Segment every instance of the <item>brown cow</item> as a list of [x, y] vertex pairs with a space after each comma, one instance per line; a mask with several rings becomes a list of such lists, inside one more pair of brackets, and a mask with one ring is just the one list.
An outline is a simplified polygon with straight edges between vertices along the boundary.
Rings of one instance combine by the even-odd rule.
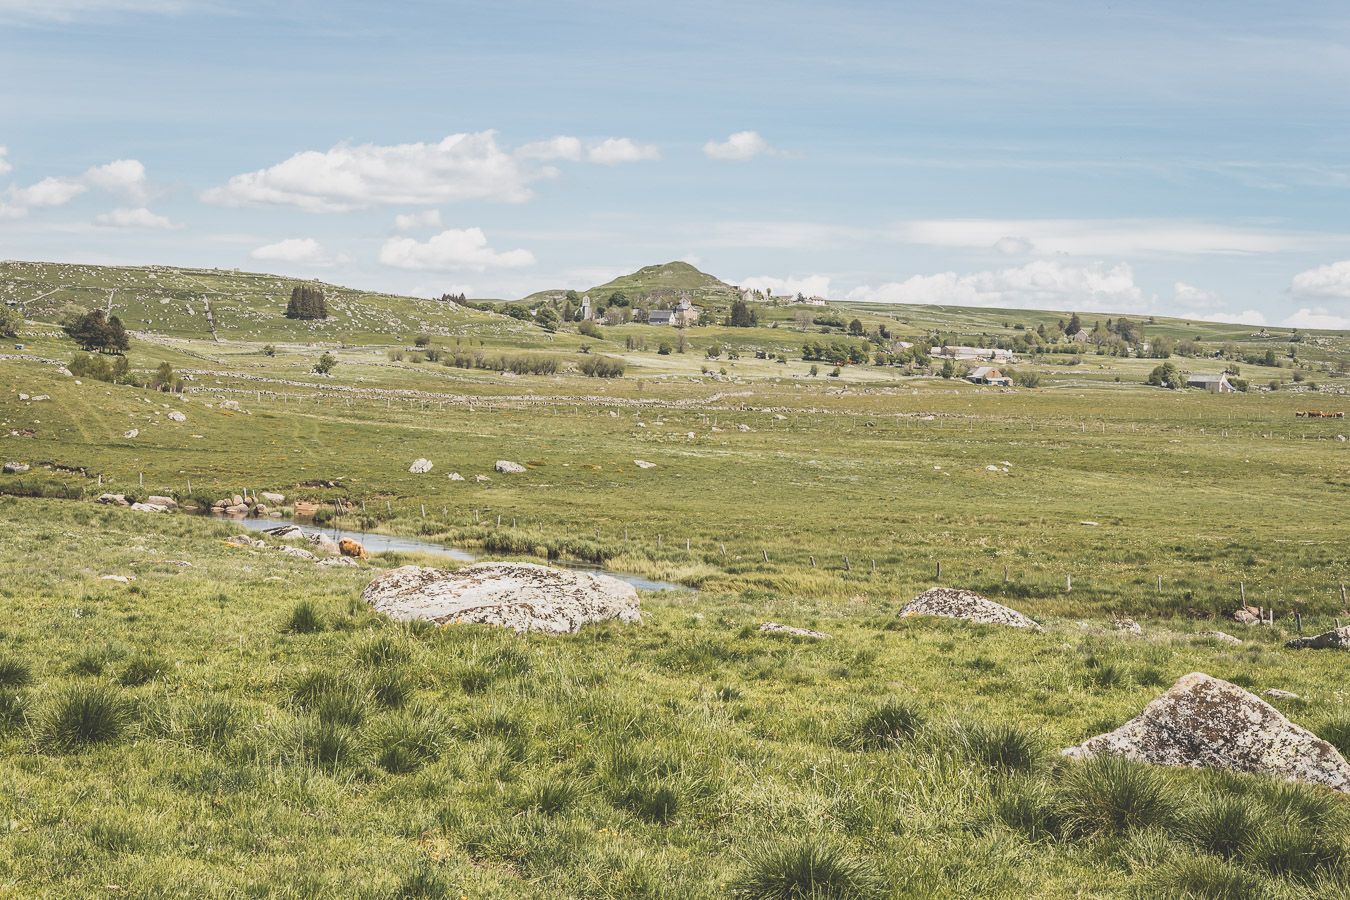
[[343, 538], [338, 543], [339, 551], [342, 556], [360, 559], [367, 559], [368, 555], [363, 545], [356, 541], [348, 538]]

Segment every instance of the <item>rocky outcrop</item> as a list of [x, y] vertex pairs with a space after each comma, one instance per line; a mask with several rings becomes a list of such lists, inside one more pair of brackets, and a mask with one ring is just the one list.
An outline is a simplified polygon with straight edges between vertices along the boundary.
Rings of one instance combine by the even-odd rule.
[[171, 509], [176, 508], [178, 504], [174, 498], [161, 495], [150, 495], [145, 502], [152, 505], [161, 506]]
[[1017, 611], [970, 591], [938, 587], [934, 587], [916, 597], [901, 609], [900, 616], [905, 617], [927, 615], [959, 619], [976, 623], [1040, 630], [1040, 626], [1030, 618]]
[[407, 565], [379, 575], [363, 590], [362, 598], [378, 611], [402, 621], [422, 619], [441, 624], [489, 624], [511, 628], [518, 632], [536, 631], [557, 634], [574, 632], [586, 624], [613, 619], [631, 623], [640, 621], [637, 592], [632, 586], [612, 577], [528, 563], [481, 563], [453, 571]]
[[331, 538], [324, 534], [316, 533], [305, 534], [305, 539], [320, 553], [331, 556], [335, 556], [340, 554], [339, 545]]
[[521, 474], [527, 471], [525, 467], [517, 463], [506, 460], [497, 460], [494, 466], [495, 471], [502, 474]]
[[1287, 641], [1285, 647], [1292, 649], [1350, 649], [1350, 624], [1317, 635], [1297, 638]]
[[119, 506], [125, 507], [130, 505], [123, 494], [105, 493], [96, 498], [96, 502], [101, 504]]
[[771, 622], [765, 622], [760, 625], [758, 630], [762, 633], [788, 635], [798, 637], [816, 639], [828, 639], [832, 636], [823, 632]]
[[1110, 733], [1099, 735], [1063, 751], [1066, 756], [1084, 758], [1106, 754], [1155, 764], [1264, 774], [1350, 792], [1350, 765], [1332, 745], [1293, 723], [1267, 702], [1235, 685], [1196, 671], [1181, 678], [1167, 691], [1147, 705], [1141, 714]]
[[318, 558], [309, 551], [299, 547], [287, 546], [278, 548], [280, 553], [297, 558], [310, 561], [314, 561]]
[[276, 505], [282, 504], [285, 500], [285, 495], [277, 492], [264, 491], [260, 493], [261, 498], [269, 503]]
[[413, 474], [424, 474], [428, 472], [433, 468], [433, 464], [430, 460], [423, 458], [418, 458], [412, 462], [408, 471]]
[[1259, 608], [1250, 606], [1244, 606], [1235, 611], [1231, 614], [1231, 618], [1235, 621], [1241, 624], [1257, 624], [1261, 622], [1261, 617]]
[[130, 508], [135, 511], [162, 513], [169, 513], [169, 507], [151, 503], [136, 502], [131, 504]]

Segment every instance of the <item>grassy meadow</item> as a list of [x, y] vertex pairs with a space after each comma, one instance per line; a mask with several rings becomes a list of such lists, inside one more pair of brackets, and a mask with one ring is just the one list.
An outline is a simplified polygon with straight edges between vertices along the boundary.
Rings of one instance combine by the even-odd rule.
[[[1259, 692], [1278, 687], [1301, 698], [1276, 702], [1287, 716], [1350, 752], [1349, 655], [1284, 650], [1283, 640], [1346, 620], [1342, 584], [1350, 584], [1350, 424], [1295, 416], [1306, 409], [1350, 411], [1350, 379], [1332, 373], [1350, 335], [1317, 332], [1301, 347], [1304, 382], [1231, 396], [1144, 387], [1153, 359], [1051, 355], [1015, 368], [1042, 375], [1038, 389], [997, 390], [870, 365], [812, 377], [790, 309], [766, 308], [761, 328], [688, 328], [686, 352], [657, 353], [670, 328], [607, 326], [599, 339], [431, 301], [329, 293], [335, 319], [317, 326], [280, 319], [290, 281], [161, 269], [150, 286], [144, 271], [8, 264], [6, 289], [28, 297], [30, 321], [0, 364], [0, 457], [32, 468], [0, 479], [0, 597], [0, 896], [561, 897], [1350, 897], [1350, 804], [1342, 797], [1253, 777], [1060, 760], [1057, 750], [1120, 725], [1184, 673], [1200, 670]], [[401, 563], [445, 561], [387, 554], [349, 569], [226, 544], [239, 527], [203, 515], [142, 513], [94, 504], [101, 491], [205, 503], [247, 489], [321, 503], [323, 518], [349, 528], [428, 537], [496, 558], [574, 561], [679, 582], [697, 590], [643, 593], [643, 624], [592, 626], [573, 636], [517, 636], [483, 627], [411, 628], [370, 613], [358, 595], [375, 572]], [[128, 357], [138, 373], [167, 362], [189, 379], [181, 396], [59, 374], [76, 349], [46, 314], [109, 290], [144, 311]], [[977, 590], [1045, 623], [1043, 634], [897, 616], [904, 602], [936, 583]], [[839, 306], [839, 310], [916, 337], [936, 328], [973, 338], [1057, 313]], [[444, 364], [455, 354], [554, 356], [555, 374], [527, 375]], [[1283, 339], [1227, 326], [1164, 322], [1157, 328], [1258, 348]], [[241, 325], [204, 330], [189, 305], [206, 290]], [[586, 378], [576, 371], [581, 348], [625, 362], [622, 378]], [[1242, 597], [1276, 612], [1273, 626], [1243, 627], [1226, 618]], [[766, 619], [832, 634], [820, 642], [758, 633]], [[1292, 369], [1242, 366], [1252, 383], [1289, 379]], [[324, 350], [339, 360], [329, 378], [311, 371]], [[1137, 619], [1142, 638], [1114, 631], [1114, 617]], [[1220, 359], [1184, 359], [1196, 371], [1222, 371]], [[496, 459], [527, 466], [520, 476], [494, 472]], [[1199, 636], [1215, 629], [1236, 634], [1239, 646]], [[427, 475], [407, 471], [418, 456], [435, 463]]]

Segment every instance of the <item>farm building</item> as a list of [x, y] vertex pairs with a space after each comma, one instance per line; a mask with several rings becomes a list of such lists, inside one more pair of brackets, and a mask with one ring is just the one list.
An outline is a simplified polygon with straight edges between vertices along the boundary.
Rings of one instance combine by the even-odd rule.
[[993, 348], [984, 348], [964, 346], [943, 346], [941, 347], [932, 347], [929, 354], [931, 358], [961, 360], [986, 360], [992, 362], [1013, 362], [1013, 353], [1009, 350]]
[[687, 298], [682, 298], [673, 310], [651, 310], [648, 314], [647, 322], [651, 325], [685, 327], [693, 324], [698, 321], [701, 311], [698, 307], [693, 306]]
[[670, 310], [651, 310], [648, 314], [647, 321], [649, 325], [667, 326], [671, 325], [674, 311]]
[[976, 384], [1008, 387], [1012, 385], [1011, 379], [1005, 376], [996, 368], [988, 366], [981, 366], [974, 369], [966, 376], [966, 380]]
[[1205, 374], [1193, 374], [1186, 376], [1186, 386], [1204, 389], [1212, 393], [1231, 393], [1237, 390], [1227, 379], [1226, 374], [1213, 375]]

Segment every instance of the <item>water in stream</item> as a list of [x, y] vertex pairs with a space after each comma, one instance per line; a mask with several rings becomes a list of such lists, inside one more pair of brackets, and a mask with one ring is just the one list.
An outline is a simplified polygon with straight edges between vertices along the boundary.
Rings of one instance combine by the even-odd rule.
[[[240, 519], [230, 519], [252, 530], [258, 531], [295, 524], [307, 531], [322, 532], [336, 541], [345, 538], [359, 541], [369, 553], [394, 552], [419, 552], [443, 556], [462, 562], [473, 562], [479, 557], [468, 551], [440, 543], [413, 538], [354, 531], [331, 527], [316, 527], [302, 522], [264, 517], [247, 517]], [[662, 590], [685, 591], [691, 588], [676, 583], [654, 580], [634, 575], [583, 564], [556, 562], [552, 563], [576, 570], [611, 576], [630, 584], [639, 590], [655, 591]]]

